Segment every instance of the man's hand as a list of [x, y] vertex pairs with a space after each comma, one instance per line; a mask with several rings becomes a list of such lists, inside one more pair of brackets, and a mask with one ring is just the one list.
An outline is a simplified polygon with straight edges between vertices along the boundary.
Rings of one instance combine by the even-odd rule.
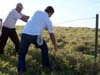
[[27, 22], [29, 18], [29, 16], [23, 15], [20, 19], [25, 22]]
[[54, 46], [55, 51], [57, 52], [57, 46], [55, 37], [54, 33], [49, 33], [52, 43]]
[[54, 46], [54, 49], [56, 53], [57, 51], [57, 46]]

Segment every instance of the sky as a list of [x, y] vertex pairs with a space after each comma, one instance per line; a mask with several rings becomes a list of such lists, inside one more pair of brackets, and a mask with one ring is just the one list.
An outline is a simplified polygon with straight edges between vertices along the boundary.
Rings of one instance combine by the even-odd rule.
[[[0, 0], [0, 18], [2, 18], [4, 23], [5, 19], [10, 11], [15, 8], [17, 3], [19, 3], [19, 2], [23, 4], [24, 8], [22, 12], [22, 13], [30, 16], [31, 17], [37, 10], [41, 10], [44, 11], [44, 9], [48, 6], [53, 6], [55, 11], [55, 12], [50, 19], [51, 19], [52, 22], [54, 26], [58, 26], [71, 27], [89, 27], [94, 28], [95, 26], [95, 20], [96, 14], [100, 14], [100, 0]], [[26, 23], [19, 20], [18, 21], [16, 24], [17, 25], [25, 25]]]

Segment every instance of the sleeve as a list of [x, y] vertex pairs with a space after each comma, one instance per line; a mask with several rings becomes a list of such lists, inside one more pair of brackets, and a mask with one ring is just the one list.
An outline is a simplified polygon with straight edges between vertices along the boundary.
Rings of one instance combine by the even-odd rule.
[[46, 24], [47, 26], [46, 27], [49, 33], [52, 33], [53, 32], [53, 28], [51, 20], [48, 18], [46, 20]]
[[20, 19], [23, 15], [22, 14], [17, 12], [18, 11], [13, 12], [14, 15], [13, 16], [14, 19]]
[[24, 16], [24, 14], [22, 13], [19, 14], [22, 16]]

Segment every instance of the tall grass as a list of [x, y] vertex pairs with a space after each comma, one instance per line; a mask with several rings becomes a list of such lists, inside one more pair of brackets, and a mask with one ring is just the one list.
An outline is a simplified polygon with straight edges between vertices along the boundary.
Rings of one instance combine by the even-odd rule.
[[[36, 46], [32, 45], [34, 44], [30, 45], [28, 53], [26, 57], [26, 59], [28, 70], [24, 75], [91, 75], [99, 75], [100, 73], [100, 39], [100, 32], [99, 34], [99, 38], [98, 43], [99, 41], [98, 49], [98, 53], [96, 62], [94, 62], [94, 48], [95, 42], [94, 44], [95, 34], [95, 30], [91, 28], [76, 28], [68, 27], [70, 28], [59, 27], [55, 27], [54, 30], [56, 36], [58, 47], [58, 51], [56, 55], [54, 54], [54, 50], [48, 34], [47, 31], [45, 31], [42, 33], [44, 38], [46, 41], [48, 45], [49, 49], [49, 53], [50, 61], [52, 68], [52, 70], [46, 69], [48, 68], [43, 68], [42, 64], [41, 63], [41, 50], [34, 47]], [[17, 75], [17, 68], [18, 56], [16, 53], [16, 55], [14, 54], [15, 48], [13, 44], [10, 39], [9, 39], [5, 48], [4, 55], [0, 55], [0, 75]], [[24, 27], [17, 27], [17, 31], [20, 39], [22, 28]]]

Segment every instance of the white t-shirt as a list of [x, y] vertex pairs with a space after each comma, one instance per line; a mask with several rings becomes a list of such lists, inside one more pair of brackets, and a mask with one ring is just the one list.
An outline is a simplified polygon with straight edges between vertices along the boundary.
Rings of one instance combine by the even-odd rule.
[[15, 10], [17, 9], [14, 9], [11, 11], [10, 12], [5, 20], [4, 24], [3, 22], [3, 26], [4, 26], [8, 28], [15, 28], [15, 25], [18, 19], [19, 19], [24, 15], [21, 13], [19, 13]]
[[41, 35], [42, 32], [46, 27], [49, 33], [53, 32], [53, 29], [51, 20], [49, 18], [48, 14], [46, 12], [38, 11], [31, 17], [33, 18], [29, 19], [31, 20], [27, 22], [27, 23], [23, 29], [22, 33], [28, 34], [31, 35]]

